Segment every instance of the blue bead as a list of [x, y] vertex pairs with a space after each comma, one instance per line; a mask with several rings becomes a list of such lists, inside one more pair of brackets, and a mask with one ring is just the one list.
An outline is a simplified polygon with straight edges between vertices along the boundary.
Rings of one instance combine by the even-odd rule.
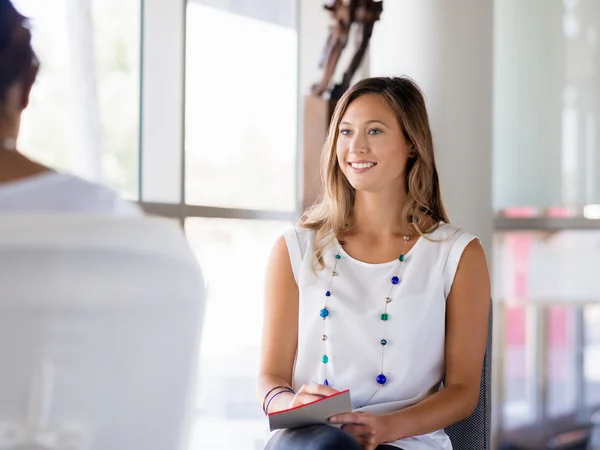
[[327, 386], [329, 386], [329, 383], [327, 379], [324, 380], [324, 385]]
[[398, 277], [397, 276], [393, 276], [391, 280], [392, 284], [397, 285], [400, 281]]
[[382, 346], [383, 346], [387, 345], [387, 341], [388, 340], [382, 339], [380, 342]]
[[341, 255], [339, 254], [338, 254], [334, 257], [339, 260], [341, 259]]
[[328, 291], [324, 294], [328, 297], [332, 296], [331, 295], [331, 293], [332, 292]]
[[387, 379], [384, 374], [381, 374], [377, 376], [377, 384], [383, 386], [387, 381]]
[[320, 315], [323, 319], [324, 318], [328, 317], [329, 313], [328, 309], [327, 308], [323, 308], [322, 310], [321, 308]]

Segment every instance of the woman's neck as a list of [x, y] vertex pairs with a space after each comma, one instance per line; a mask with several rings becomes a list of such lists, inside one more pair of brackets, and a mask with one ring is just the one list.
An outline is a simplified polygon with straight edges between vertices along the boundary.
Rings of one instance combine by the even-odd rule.
[[[20, 117], [9, 117], [0, 120], [0, 150], [16, 150], [13, 148], [6, 148], [9, 142], [11, 146], [17, 143], [19, 134], [20, 122]], [[0, 105], [0, 110], [5, 108]]]
[[398, 192], [389, 193], [381, 192], [373, 193], [357, 192], [351, 220], [352, 230], [374, 236], [383, 237], [411, 233], [414, 231], [403, 215], [403, 210], [406, 197], [404, 193], [398, 194]]
[[4, 138], [0, 137], [0, 150], [9, 151], [15, 151], [16, 149], [16, 140], [11, 138]]
[[0, 149], [0, 183], [18, 181], [33, 176], [48, 172], [52, 169], [49, 168], [31, 160], [24, 155], [18, 152], [4, 149]]
[[20, 123], [20, 115], [4, 120], [0, 120], [0, 182], [9, 182], [16, 181], [47, 172], [51, 170], [49, 168], [31, 160], [24, 155], [17, 151], [16, 144], [19, 135]]

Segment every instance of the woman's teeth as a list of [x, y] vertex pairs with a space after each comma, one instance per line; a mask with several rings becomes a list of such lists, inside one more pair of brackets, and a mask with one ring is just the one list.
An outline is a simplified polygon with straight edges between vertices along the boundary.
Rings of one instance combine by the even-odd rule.
[[376, 164], [374, 163], [351, 163], [351, 166], [354, 168], [359, 169], [363, 169], [372, 167]]

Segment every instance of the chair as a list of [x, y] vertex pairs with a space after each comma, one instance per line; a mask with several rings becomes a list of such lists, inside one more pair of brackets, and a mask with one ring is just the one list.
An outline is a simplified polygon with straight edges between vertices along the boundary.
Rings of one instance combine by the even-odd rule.
[[591, 422], [592, 426], [590, 433], [587, 450], [596, 450], [600, 449], [600, 409], [599, 411], [594, 412], [591, 418]]
[[132, 450], [184, 450], [189, 444], [204, 298], [204, 285], [200, 269], [179, 227], [160, 219], [41, 215], [0, 215], [0, 449], [89, 450], [123, 449]]
[[488, 329], [488, 334], [483, 366], [479, 399], [477, 406], [473, 414], [468, 418], [449, 427], [445, 430], [449, 437], [453, 446], [453, 450], [489, 450], [491, 446], [491, 388], [492, 344], [493, 316], [493, 306], [490, 300], [490, 309]]

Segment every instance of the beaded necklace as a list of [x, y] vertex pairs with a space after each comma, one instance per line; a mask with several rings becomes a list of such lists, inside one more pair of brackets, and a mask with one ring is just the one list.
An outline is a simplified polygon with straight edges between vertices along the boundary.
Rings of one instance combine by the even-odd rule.
[[[407, 243], [411, 240], [411, 236], [405, 235], [403, 238], [404, 242], [403, 251], [399, 256], [397, 269], [395, 275], [390, 279], [391, 285], [388, 294], [384, 299], [384, 304], [383, 311], [380, 316], [382, 324], [382, 337], [379, 343], [381, 351], [381, 367], [375, 381], [377, 386], [373, 393], [365, 403], [369, 402], [387, 382], [387, 378], [384, 373], [384, 363], [385, 349], [388, 344], [386, 338], [387, 324], [390, 318], [388, 311], [388, 307], [392, 300], [392, 293], [395, 287], [400, 284], [399, 272], [403, 262], [405, 261], [405, 252]], [[338, 264], [342, 258], [341, 252], [342, 252], [343, 241], [339, 241], [334, 263], [329, 282], [328, 287], [325, 293], [325, 302], [324, 306], [320, 311], [320, 316], [323, 320], [322, 334], [321, 338], [323, 347], [323, 353], [321, 361], [324, 375], [324, 385], [329, 386], [329, 381], [327, 377], [327, 365], [330, 359], [327, 350], [327, 341], [328, 339], [326, 326], [331, 312], [329, 308], [328, 301], [332, 294], [333, 279], [337, 274]]]

